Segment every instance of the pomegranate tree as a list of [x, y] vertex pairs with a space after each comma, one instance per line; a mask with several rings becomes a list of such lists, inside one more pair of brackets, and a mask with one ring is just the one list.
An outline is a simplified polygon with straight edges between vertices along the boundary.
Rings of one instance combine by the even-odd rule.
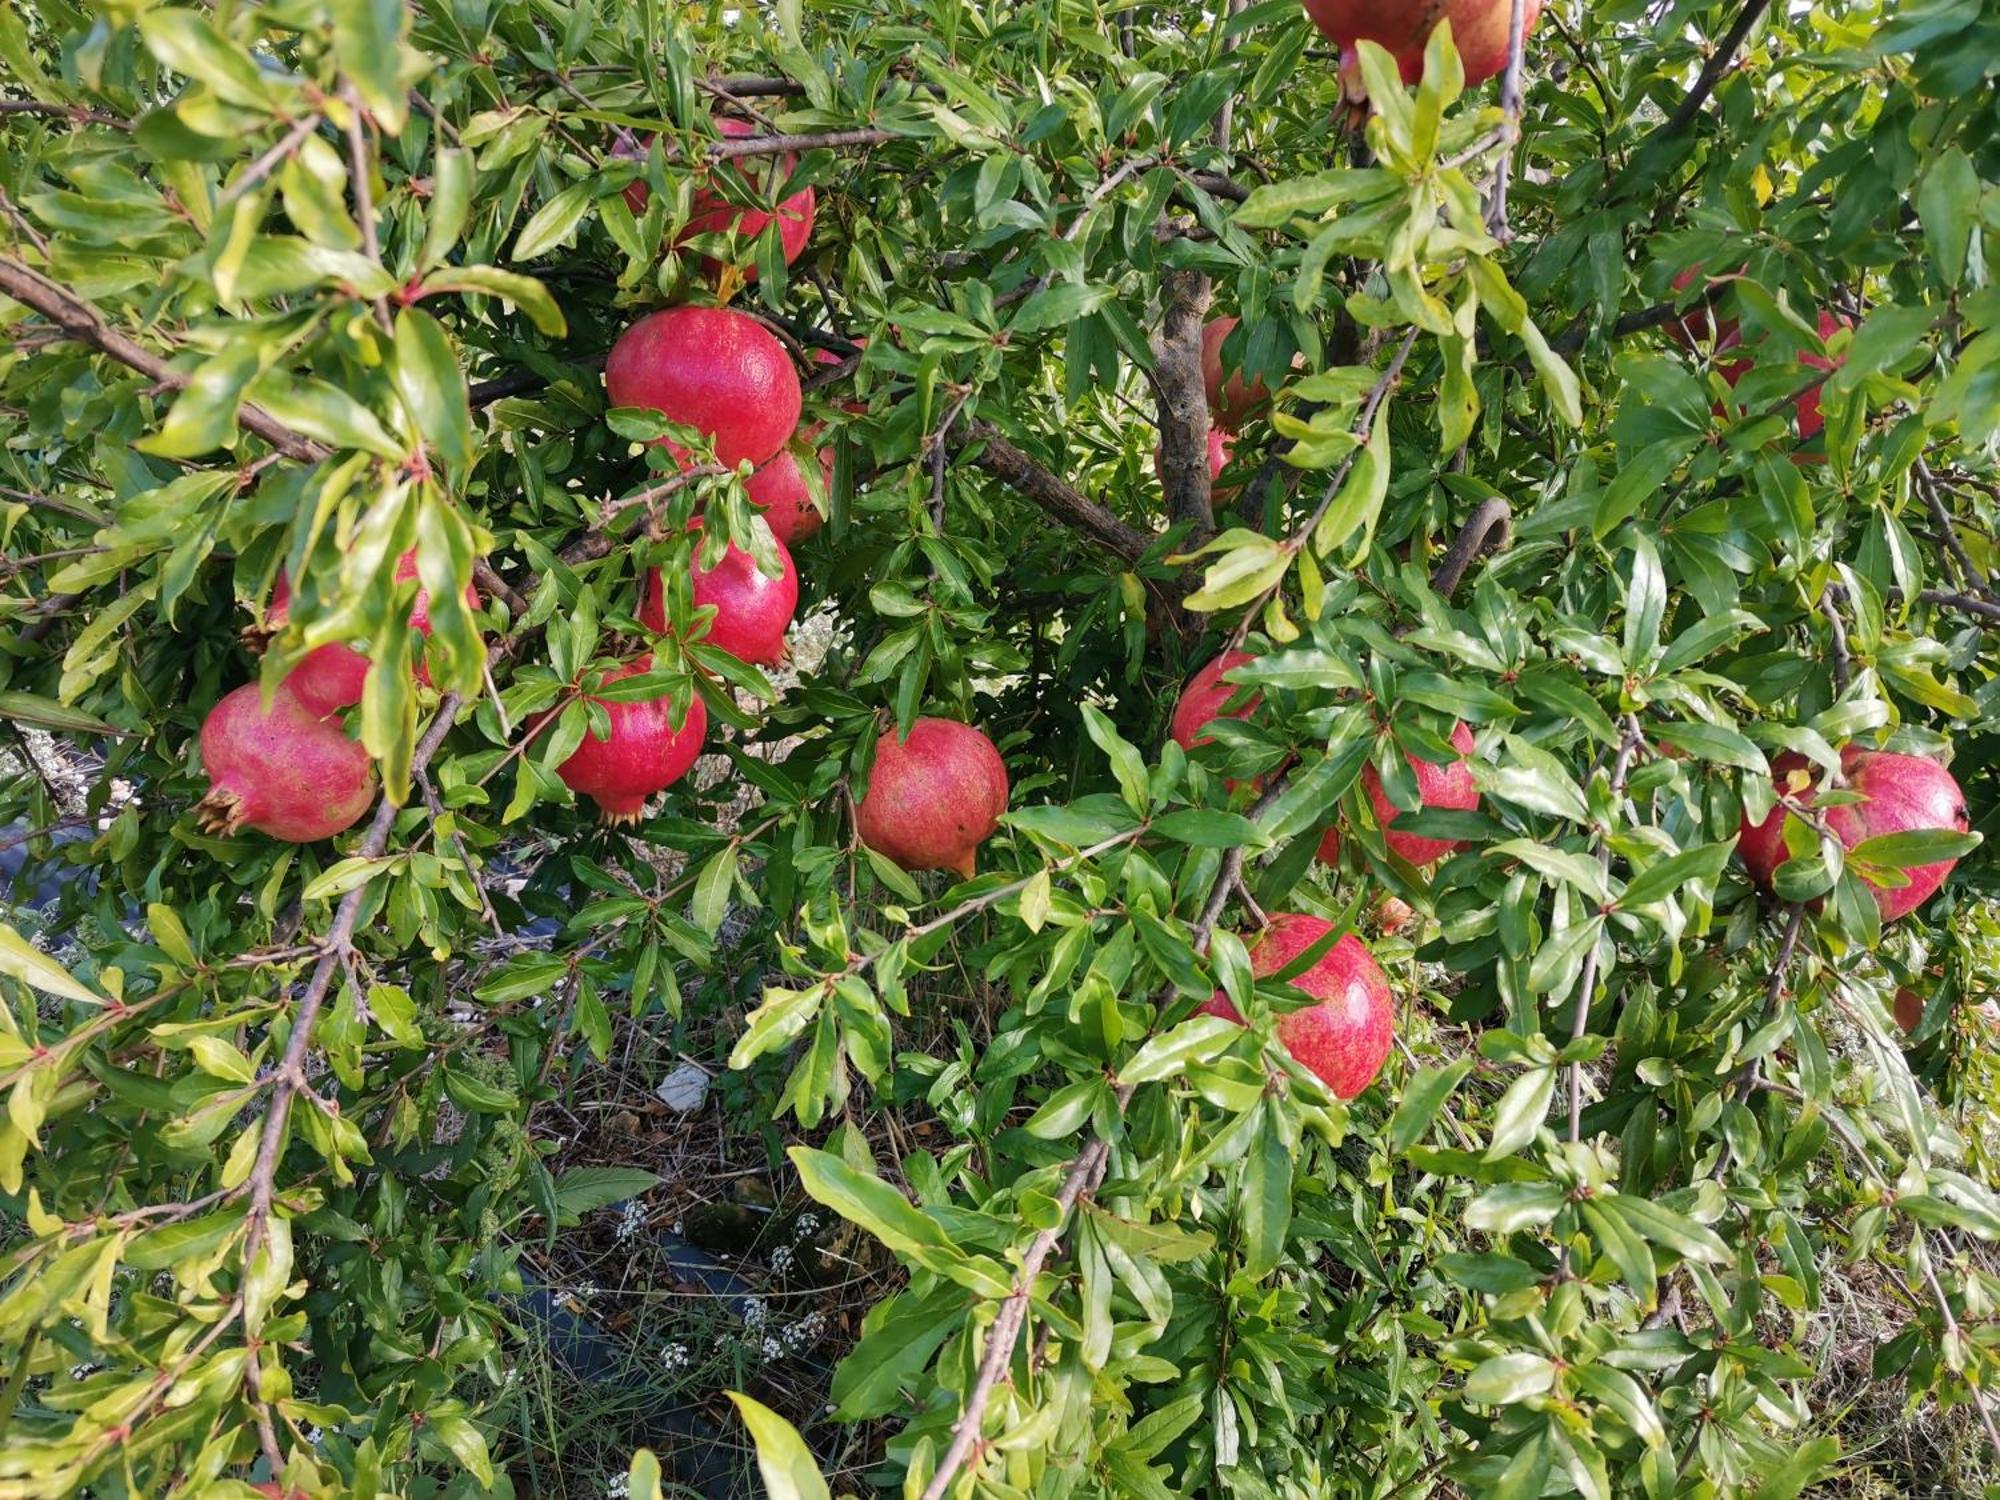
[[[675, 782], [689, 770], [702, 751], [707, 722], [706, 708], [698, 694], [690, 699], [684, 719], [675, 724], [669, 693], [635, 702], [597, 701], [609, 717], [609, 731], [602, 740], [589, 732], [557, 772], [570, 789], [596, 800], [607, 823], [637, 822], [648, 798]], [[603, 674], [605, 684], [652, 670], [651, 653]]]
[[[1387, 978], [1364, 944], [1351, 934], [1344, 934], [1290, 983], [1319, 1002], [1280, 1016], [1276, 1035], [1288, 1053], [1341, 1099], [1357, 1097], [1377, 1076], [1394, 1042], [1394, 1009]], [[1334, 930], [1332, 924], [1311, 915], [1278, 912], [1249, 951], [1253, 973], [1260, 978], [1277, 973]], [[1241, 1012], [1220, 989], [1200, 1009], [1242, 1024]]]
[[[797, 373], [782, 344], [757, 320], [725, 308], [684, 306], [658, 310], [628, 327], [615, 342], [605, 362], [606, 395], [614, 406], [646, 407], [708, 435], [722, 464], [765, 464], [785, 445], [798, 425], [802, 399]], [[686, 450], [663, 439], [670, 451], [684, 459]]]
[[982, 731], [952, 719], [918, 718], [906, 738], [899, 739], [892, 729], [878, 738], [867, 791], [856, 811], [857, 832], [864, 843], [905, 870], [949, 870], [968, 880], [974, 873], [977, 847], [993, 834], [1008, 805], [1009, 785], [1006, 767], [992, 741]]
[[[714, 606], [715, 612], [703, 642], [752, 665], [776, 666], [786, 659], [786, 633], [796, 612], [799, 580], [790, 553], [781, 540], [774, 543], [782, 571], [775, 577], [762, 572], [752, 554], [731, 543], [712, 569], [701, 568], [699, 541], [690, 564], [691, 599], [694, 607]], [[658, 634], [668, 629], [663, 582], [658, 569], [648, 572], [645, 599], [638, 615], [642, 623]]]
[[[1462, 723], [1454, 723], [1448, 742], [1459, 752], [1459, 758], [1440, 766], [1406, 753], [1405, 758], [1415, 776], [1422, 809], [1475, 810], [1480, 804], [1479, 794], [1466, 758], [1475, 748], [1472, 732]], [[1457, 840], [1435, 838], [1393, 829], [1392, 824], [1402, 811], [1389, 798], [1378, 772], [1371, 763], [1362, 770], [1363, 787], [1389, 850], [1412, 865], [1421, 867], [1440, 859], [1462, 847]]]
[[277, 686], [267, 709], [257, 683], [248, 683], [225, 695], [204, 718], [199, 737], [202, 760], [211, 787], [196, 807], [197, 820], [207, 831], [230, 836], [247, 827], [287, 842], [308, 843], [328, 838], [350, 827], [368, 809], [374, 793], [374, 765], [361, 745], [348, 737], [338, 719], [307, 706], [287, 684]]
[[[1849, 851], [1870, 839], [1896, 833], [1933, 830], [1967, 831], [1967, 808], [1959, 784], [1945, 767], [1925, 757], [1848, 745], [1840, 754], [1841, 788], [1860, 795], [1859, 801], [1831, 803], [1819, 810], [1826, 826]], [[1754, 882], [1769, 889], [1777, 870], [1790, 856], [1783, 832], [1788, 810], [1781, 801], [1761, 822], [1743, 821], [1737, 850]], [[1904, 869], [1907, 885], [1883, 887], [1867, 881], [1883, 922], [1893, 921], [1917, 909], [1939, 889], [1957, 861], [1948, 859]], [[1771, 762], [1779, 795], [1806, 809], [1815, 808], [1818, 772], [1803, 756], [1786, 751]]]
[[[735, 235], [743, 253], [739, 273], [746, 280], [754, 281], [758, 274], [751, 252], [764, 227], [776, 217], [784, 263], [793, 264], [806, 247], [812, 229], [816, 206], [814, 189], [808, 186], [782, 199], [774, 211], [731, 204], [713, 187], [703, 186], [694, 193], [690, 217], [676, 241], [677, 245], [702, 234]], [[797, 157], [787, 153], [774, 167], [748, 173], [761, 192], [774, 191], [795, 170]], [[746, 120], [720, 116], [715, 122], [719, 133], [727, 139], [758, 134], [758, 127]], [[712, 274], [720, 269], [711, 261]]]

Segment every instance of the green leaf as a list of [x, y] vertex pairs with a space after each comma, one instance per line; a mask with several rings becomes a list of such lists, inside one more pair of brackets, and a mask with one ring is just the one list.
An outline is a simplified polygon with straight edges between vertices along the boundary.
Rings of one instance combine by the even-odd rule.
[[1528, 351], [1529, 356], [1554, 404], [1557, 416], [1570, 427], [1580, 426], [1582, 422], [1581, 389], [1576, 376], [1564, 359], [1553, 351], [1532, 319], [1525, 319], [1519, 331]]
[[693, 896], [692, 910], [696, 925], [711, 936], [718, 932], [729, 910], [729, 900], [738, 870], [738, 846], [732, 842], [718, 850], [703, 866], [697, 879]]
[[1502, 1235], [1549, 1223], [1567, 1200], [1564, 1190], [1554, 1183], [1501, 1183], [1482, 1193], [1465, 1211], [1466, 1228]]
[[1380, 168], [1334, 170], [1257, 186], [1234, 213], [1235, 222], [1246, 229], [1282, 228], [1297, 216], [1317, 216], [1344, 204], [1380, 201], [1403, 191], [1403, 180], [1394, 173]]
[[1955, 289], [1963, 279], [1981, 191], [1979, 176], [1970, 158], [1956, 144], [1941, 152], [1924, 173], [1914, 199], [1924, 233], [1928, 253], [1942, 283]]
[[1688, 433], [1660, 439], [1623, 460], [1617, 473], [1601, 493], [1592, 522], [1594, 535], [1601, 540], [1638, 512], [1701, 443], [1702, 434]]
[[202, 1258], [210, 1255], [242, 1229], [248, 1204], [240, 1203], [212, 1213], [151, 1229], [135, 1236], [128, 1242], [120, 1259], [131, 1269], [142, 1271], [162, 1270], [182, 1261]]
[[160, 430], [134, 443], [142, 451], [170, 458], [198, 458], [233, 442], [237, 433], [237, 414], [248, 387], [263, 366], [257, 345], [247, 341], [230, 346], [198, 366], [169, 410]]
[[0, 922], [0, 972], [45, 993], [94, 1007], [106, 1005], [104, 999], [74, 979], [67, 970], [27, 941], [11, 926]]
[[1079, 285], [1065, 282], [1052, 285], [1027, 298], [1008, 324], [1010, 333], [1017, 336], [1068, 325], [1104, 306], [1115, 295], [1112, 287], [1101, 285]]
[[200, 10], [159, 6], [138, 17], [139, 30], [150, 52], [168, 67], [213, 89], [218, 97], [232, 105], [259, 112], [270, 110], [274, 97], [264, 75], [247, 52], [223, 36]]
[[1849, 859], [1876, 866], [1905, 870], [1920, 866], [1956, 860], [1980, 846], [1983, 841], [1981, 834], [1947, 829], [1916, 829], [1876, 836], [1863, 841], [1848, 851]]
[[1220, 849], [1245, 848], [1253, 851], [1266, 847], [1269, 841], [1258, 825], [1240, 814], [1208, 809], [1180, 809], [1162, 816], [1152, 822], [1151, 831], [1167, 839], [1196, 847]]
[[1289, 569], [1292, 556], [1277, 540], [1261, 535], [1245, 534], [1248, 539], [1235, 543], [1205, 570], [1202, 587], [1186, 598], [1185, 604], [1188, 609], [1205, 612], [1231, 608], [1251, 601], [1277, 585]]
[[329, 0], [334, 29], [334, 52], [342, 75], [352, 83], [375, 120], [388, 135], [400, 134], [407, 116], [407, 85], [403, 71], [405, 42], [412, 15], [404, 0]]
[[556, 1179], [555, 1206], [564, 1215], [580, 1215], [627, 1200], [637, 1198], [659, 1185], [662, 1179], [655, 1173], [639, 1168], [611, 1166], [569, 1168]]
[[1556, 1082], [1558, 1069], [1549, 1066], [1531, 1069], [1516, 1079], [1495, 1107], [1490, 1140], [1484, 1157], [1490, 1161], [1511, 1155], [1532, 1140], [1546, 1119]]
[[1088, 736], [1108, 758], [1125, 802], [1134, 812], [1143, 816], [1151, 803], [1150, 783], [1145, 761], [1136, 748], [1123, 738], [1107, 716], [1093, 704], [1083, 703], [1081, 710]]
[[1208, 1061], [1226, 1049], [1244, 1031], [1240, 1024], [1221, 1016], [1199, 1014], [1149, 1039], [1119, 1072], [1118, 1083], [1132, 1086], [1178, 1076], [1189, 1064]]
[[1268, 1098], [1263, 1104], [1264, 1119], [1245, 1154], [1238, 1212], [1242, 1228], [1241, 1274], [1258, 1280], [1275, 1269], [1282, 1256], [1292, 1217], [1292, 1152], [1274, 1115], [1278, 1106]]
[[1713, 1231], [1649, 1199], [1628, 1194], [1602, 1193], [1595, 1201], [1625, 1218], [1637, 1232], [1653, 1243], [1664, 1247], [1689, 1260], [1715, 1264], [1727, 1263], [1731, 1257], [1727, 1246]]
[[420, 289], [424, 296], [450, 291], [496, 296], [513, 304], [528, 316], [538, 331], [557, 339], [567, 334], [566, 320], [560, 308], [543, 283], [532, 277], [484, 265], [442, 267], [428, 276]]
[[1388, 1126], [1387, 1145], [1392, 1156], [1400, 1155], [1426, 1135], [1439, 1112], [1455, 1090], [1477, 1063], [1477, 1057], [1466, 1055], [1449, 1064], [1422, 1068], [1410, 1078]]
[[1493, 1406], [1510, 1405], [1547, 1392], [1553, 1387], [1556, 1373], [1553, 1363], [1543, 1356], [1522, 1352], [1493, 1356], [1475, 1368], [1467, 1377], [1463, 1393], [1466, 1400], [1477, 1404]]
[[13, 723], [60, 733], [122, 735], [126, 732], [91, 714], [28, 692], [0, 690], [0, 718]]
[[755, 1400], [734, 1390], [727, 1393], [750, 1431], [756, 1451], [759, 1471], [770, 1500], [830, 1500], [830, 1492], [803, 1440], [787, 1420]]
[[421, 438], [453, 468], [465, 468], [473, 457], [472, 425], [466, 387], [455, 348], [442, 326], [422, 310], [413, 307], [403, 309], [396, 317], [393, 374], [397, 390]]
[[564, 188], [541, 206], [522, 229], [514, 244], [511, 258], [520, 262], [532, 261], [570, 239], [593, 202], [590, 184], [578, 183]]
[[1735, 839], [1726, 842], [1698, 846], [1657, 861], [1635, 876], [1617, 899], [1621, 910], [1638, 909], [1676, 893], [1692, 882], [1707, 882], [1716, 879], [1726, 866], [1735, 846]]
[[1650, 1448], [1661, 1448], [1668, 1441], [1665, 1428], [1649, 1396], [1629, 1375], [1601, 1364], [1583, 1364], [1572, 1367], [1571, 1378], [1582, 1391], [1613, 1411]]
[[1365, 558], [1387, 490], [1392, 468], [1388, 438], [1388, 401], [1379, 405], [1366, 446], [1357, 451], [1333, 501], [1314, 530], [1311, 544], [1316, 555], [1327, 556], [1359, 531], [1363, 538], [1347, 561], [1349, 567], [1356, 566]]

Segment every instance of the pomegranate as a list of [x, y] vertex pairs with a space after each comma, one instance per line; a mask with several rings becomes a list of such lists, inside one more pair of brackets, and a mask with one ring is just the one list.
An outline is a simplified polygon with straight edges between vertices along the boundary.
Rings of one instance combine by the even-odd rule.
[[1914, 1033], [1921, 1024], [1926, 1007], [1926, 999], [1907, 985], [1898, 988], [1893, 999], [1892, 1011], [1894, 1019], [1905, 1033]]
[[1385, 896], [1375, 909], [1377, 928], [1385, 935], [1392, 935], [1402, 930], [1414, 916], [1414, 911], [1407, 903], [1394, 896]]
[[259, 685], [250, 682], [225, 695], [207, 715], [200, 730], [201, 761], [212, 785], [196, 807], [197, 820], [206, 831], [230, 836], [247, 827], [288, 842], [309, 843], [330, 837], [350, 827], [369, 808], [374, 788], [373, 764], [363, 747], [345, 734], [338, 720], [307, 707], [286, 683], [278, 685], [268, 710], [262, 704]]
[[[1795, 405], [1800, 441], [1809, 441], [1823, 431], [1824, 421], [1821, 412], [1821, 387], [1817, 384], [1797, 397]], [[1839, 331], [1852, 326], [1851, 319], [1822, 310], [1817, 316], [1817, 330], [1822, 342], [1827, 342]], [[1844, 351], [1838, 355], [1803, 354], [1800, 362], [1813, 369], [1830, 372], [1844, 364], [1846, 356]]]
[[[734, 233], [745, 256], [750, 255], [754, 242], [774, 215], [768, 210], [733, 205], [706, 185], [696, 190], [691, 207], [691, 217], [675, 243], [683, 243], [697, 235]], [[775, 209], [784, 263], [792, 265], [807, 246], [817, 208], [814, 190], [809, 186], [783, 199]], [[797, 156], [785, 155], [775, 170], [748, 163], [744, 174], [765, 193], [775, 190], [795, 170]], [[738, 138], [756, 134], [756, 127], [746, 120], [719, 116], [715, 122], [721, 136]], [[745, 280], [755, 280], [758, 274], [754, 260], [747, 260], [739, 272]]]
[[[1342, 77], [1350, 81], [1350, 94], [1358, 93], [1358, 64], [1352, 59], [1356, 42], [1371, 39], [1392, 53], [1405, 83], [1415, 84], [1421, 78], [1425, 48], [1431, 32], [1440, 21], [1450, 20], [1454, 44], [1462, 61], [1465, 83], [1469, 88], [1501, 73], [1507, 64], [1511, 26], [1511, 0], [1304, 0], [1306, 11], [1318, 29], [1342, 51]], [[1541, 9], [1540, 0], [1524, 0], [1523, 33], [1533, 29]]]
[[[1871, 838], [1904, 831], [1947, 829], [1963, 832], [1970, 826], [1962, 792], [1949, 770], [1922, 756], [1875, 751], [1851, 744], [1841, 751], [1841, 778], [1845, 788], [1861, 795], [1863, 801], [1830, 805], [1824, 810], [1825, 823], [1847, 850]], [[1737, 849], [1754, 882], [1769, 889], [1777, 868], [1790, 856], [1782, 835], [1787, 810], [1780, 804], [1760, 823], [1743, 822]], [[1904, 870], [1908, 883], [1895, 888], [1870, 887], [1883, 922], [1894, 921], [1919, 907], [1939, 889], [1957, 861], [1945, 860]], [[1786, 751], [1771, 762], [1779, 790], [1803, 806], [1812, 806], [1817, 772], [1803, 756]]]
[[[1415, 774], [1423, 808], [1474, 810], [1481, 801], [1465, 758], [1475, 749], [1472, 733], [1463, 723], [1455, 723], [1448, 740], [1460, 753], [1460, 759], [1448, 765], [1435, 765], [1408, 754], [1405, 758]], [[1421, 867], [1442, 858], [1461, 847], [1459, 842], [1392, 830], [1391, 825], [1401, 812], [1390, 800], [1373, 763], [1361, 772], [1364, 789], [1389, 849], [1410, 864]]]
[[[1739, 325], [1732, 319], [1717, 320], [1708, 301], [1698, 301], [1678, 317], [1664, 325], [1664, 331], [1671, 338], [1689, 349], [1707, 343], [1719, 348], [1728, 348], [1740, 340]], [[1703, 278], [1703, 265], [1698, 262], [1677, 274], [1670, 283], [1670, 290], [1677, 295], [1688, 290]]]
[[1323, 833], [1314, 856], [1315, 862], [1330, 868], [1337, 867], [1341, 846], [1341, 838], [1337, 827], [1329, 826]]
[[[1239, 320], [1233, 316], [1213, 319], [1204, 326], [1202, 340], [1202, 368], [1208, 404], [1214, 421], [1233, 431], [1269, 402], [1270, 394], [1260, 377], [1246, 385], [1239, 370], [1232, 367], [1225, 376], [1223, 364], [1223, 346], [1230, 333], [1238, 326]], [[1211, 463], [1215, 451], [1211, 445]]]
[[[1208, 460], [1211, 482], [1219, 478], [1229, 462], [1234, 440], [1233, 434], [1218, 423], [1209, 427], [1207, 437]], [[1156, 445], [1154, 456], [1155, 471], [1164, 481], [1164, 457], [1162, 445]], [[1219, 499], [1234, 493], [1233, 489], [1215, 488], [1212, 493]]]
[[[284, 680], [305, 707], [323, 715], [361, 701], [369, 665], [368, 658], [349, 646], [336, 642], [314, 648]], [[286, 573], [280, 569], [265, 618], [265, 629], [268, 634], [283, 629], [289, 618], [289, 582]], [[429, 590], [419, 587], [412, 604], [408, 623], [427, 639], [432, 633]], [[392, 575], [395, 583], [416, 579], [418, 570], [415, 548], [400, 555]], [[466, 585], [467, 606], [476, 611], [483, 602], [475, 586]], [[419, 658], [413, 673], [426, 687], [432, 685], [427, 665]]]
[[[1277, 1024], [1278, 1039], [1292, 1057], [1316, 1076], [1339, 1098], [1352, 1099], [1376, 1078], [1392, 1047], [1394, 1030], [1393, 1003], [1387, 978], [1364, 944], [1351, 934], [1345, 934], [1291, 984], [1320, 1002], [1282, 1015]], [[1261, 978], [1281, 970], [1332, 930], [1332, 924], [1311, 915], [1279, 912], [1249, 950], [1253, 973]], [[1199, 1010], [1242, 1024], [1242, 1016], [1224, 992], [1219, 989]]]
[[[789, 441], [799, 422], [802, 395], [797, 374], [781, 343], [754, 318], [724, 308], [681, 306], [655, 311], [624, 330], [609, 353], [605, 373], [608, 398], [614, 406], [646, 407], [711, 436], [720, 462], [732, 467], [746, 461], [756, 466], [767, 462]], [[661, 439], [676, 457], [686, 458], [683, 448]]]
[[877, 740], [868, 789], [855, 814], [860, 840], [907, 871], [949, 870], [968, 880], [974, 873], [977, 847], [993, 834], [1008, 805], [1009, 784], [1005, 765], [991, 740], [980, 730], [950, 719], [918, 718], [906, 738], [899, 741], [892, 730]]
[[[698, 694], [690, 700], [685, 718], [677, 728], [671, 721], [670, 696], [664, 693], [658, 698], [636, 702], [603, 702], [610, 721], [608, 737], [600, 740], [589, 733], [557, 771], [567, 786], [596, 800], [607, 823], [636, 822], [647, 799], [682, 777], [701, 754], [706, 728], [706, 708]], [[603, 675], [606, 683], [649, 671], [653, 660], [649, 653]]]
[[[789, 546], [814, 534], [824, 521], [815, 504], [793, 451], [785, 448], [752, 475], [746, 486], [747, 499], [760, 510], [779, 543]], [[831, 484], [833, 457], [832, 448], [821, 448], [817, 455], [826, 486]]]
[[[783, 572], [775, 579], [761, 572], [753, 556], [732, 543], [715, 567], [704, 572], [699, 565], [699, 545], [691, 565], [691, 591], [694, 607], [716, 606], [704, 642], [753, 665], [774, 666], [786, 659], [785, 635], [795, 613], [798, 596], [798, 575], [787, 548], [781, 540], [775, 544]], [[642, 623], [658, 634], [668, 629], [662, 580], [656, 568], [648, 573], [645, 600], [638, 615]]]
[[1234, 649], [1216, 658], [1194, 673], [1182, 690], [1169, 727], [1171, 736], [1185, 751], [1210, 742], [1213, 737], [1203, 732], [1207, 725], [1218, 717], [1248, 718], [1261, 702], [1261, 695], [1253, 693], [1237, 709], [1225, 713], [1224, 705], [1234, 696], [1246, 690], [1223, 679], [1223, 674], [1254, 660], [1252, 653]]

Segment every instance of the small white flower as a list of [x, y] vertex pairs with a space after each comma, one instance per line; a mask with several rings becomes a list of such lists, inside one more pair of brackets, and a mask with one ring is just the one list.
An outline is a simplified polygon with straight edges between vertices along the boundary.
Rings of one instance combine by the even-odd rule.
[[606, 1483], [607, 1500], [625, 1500], [629, 1493], [629, 1474], [619, 1473], [607, 1476]]
[[625, 1204], [615, 1231], [615, 1238], [620, 1241], [624, 1241], [645, 1227], [648, 1212], [639, 1200], [631, 1200]]
[[794, 1258], [792, 1248], [782, 1245], [775, 1248], [769, 1256], [769, 1267], [774, 1272], [783, 1272], [789, 1267]]
[[761, 1341], [760, 1350], [761, 1356], [766, 1360], [774, 1360], [782, 1357], [784, 1353], [784, 1346], [778, 1339], [767, 1337]]
[[671, 1341], [663, 1346], [661, 1356], [663, 1367], [669, 1373], [685, 1368], [692, 1362], [687, 1345]]
[[747, 1299], [743, 1314], [745, 1324], [752, 1329], [761, 1328], [768, 1318], [769, 1312], [768, 1306], [761, 1299]]

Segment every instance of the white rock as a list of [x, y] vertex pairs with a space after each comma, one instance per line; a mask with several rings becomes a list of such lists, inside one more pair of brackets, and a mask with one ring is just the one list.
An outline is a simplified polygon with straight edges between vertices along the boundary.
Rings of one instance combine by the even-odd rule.
[[710, 1082], [709, 1074], [693, 1061], [683, 1061], [676, 1066], [656, 1088], [656, 1096], [671, 1109], [684, 1113], [691, 1113], [699, 1110], [705, 1102]]

